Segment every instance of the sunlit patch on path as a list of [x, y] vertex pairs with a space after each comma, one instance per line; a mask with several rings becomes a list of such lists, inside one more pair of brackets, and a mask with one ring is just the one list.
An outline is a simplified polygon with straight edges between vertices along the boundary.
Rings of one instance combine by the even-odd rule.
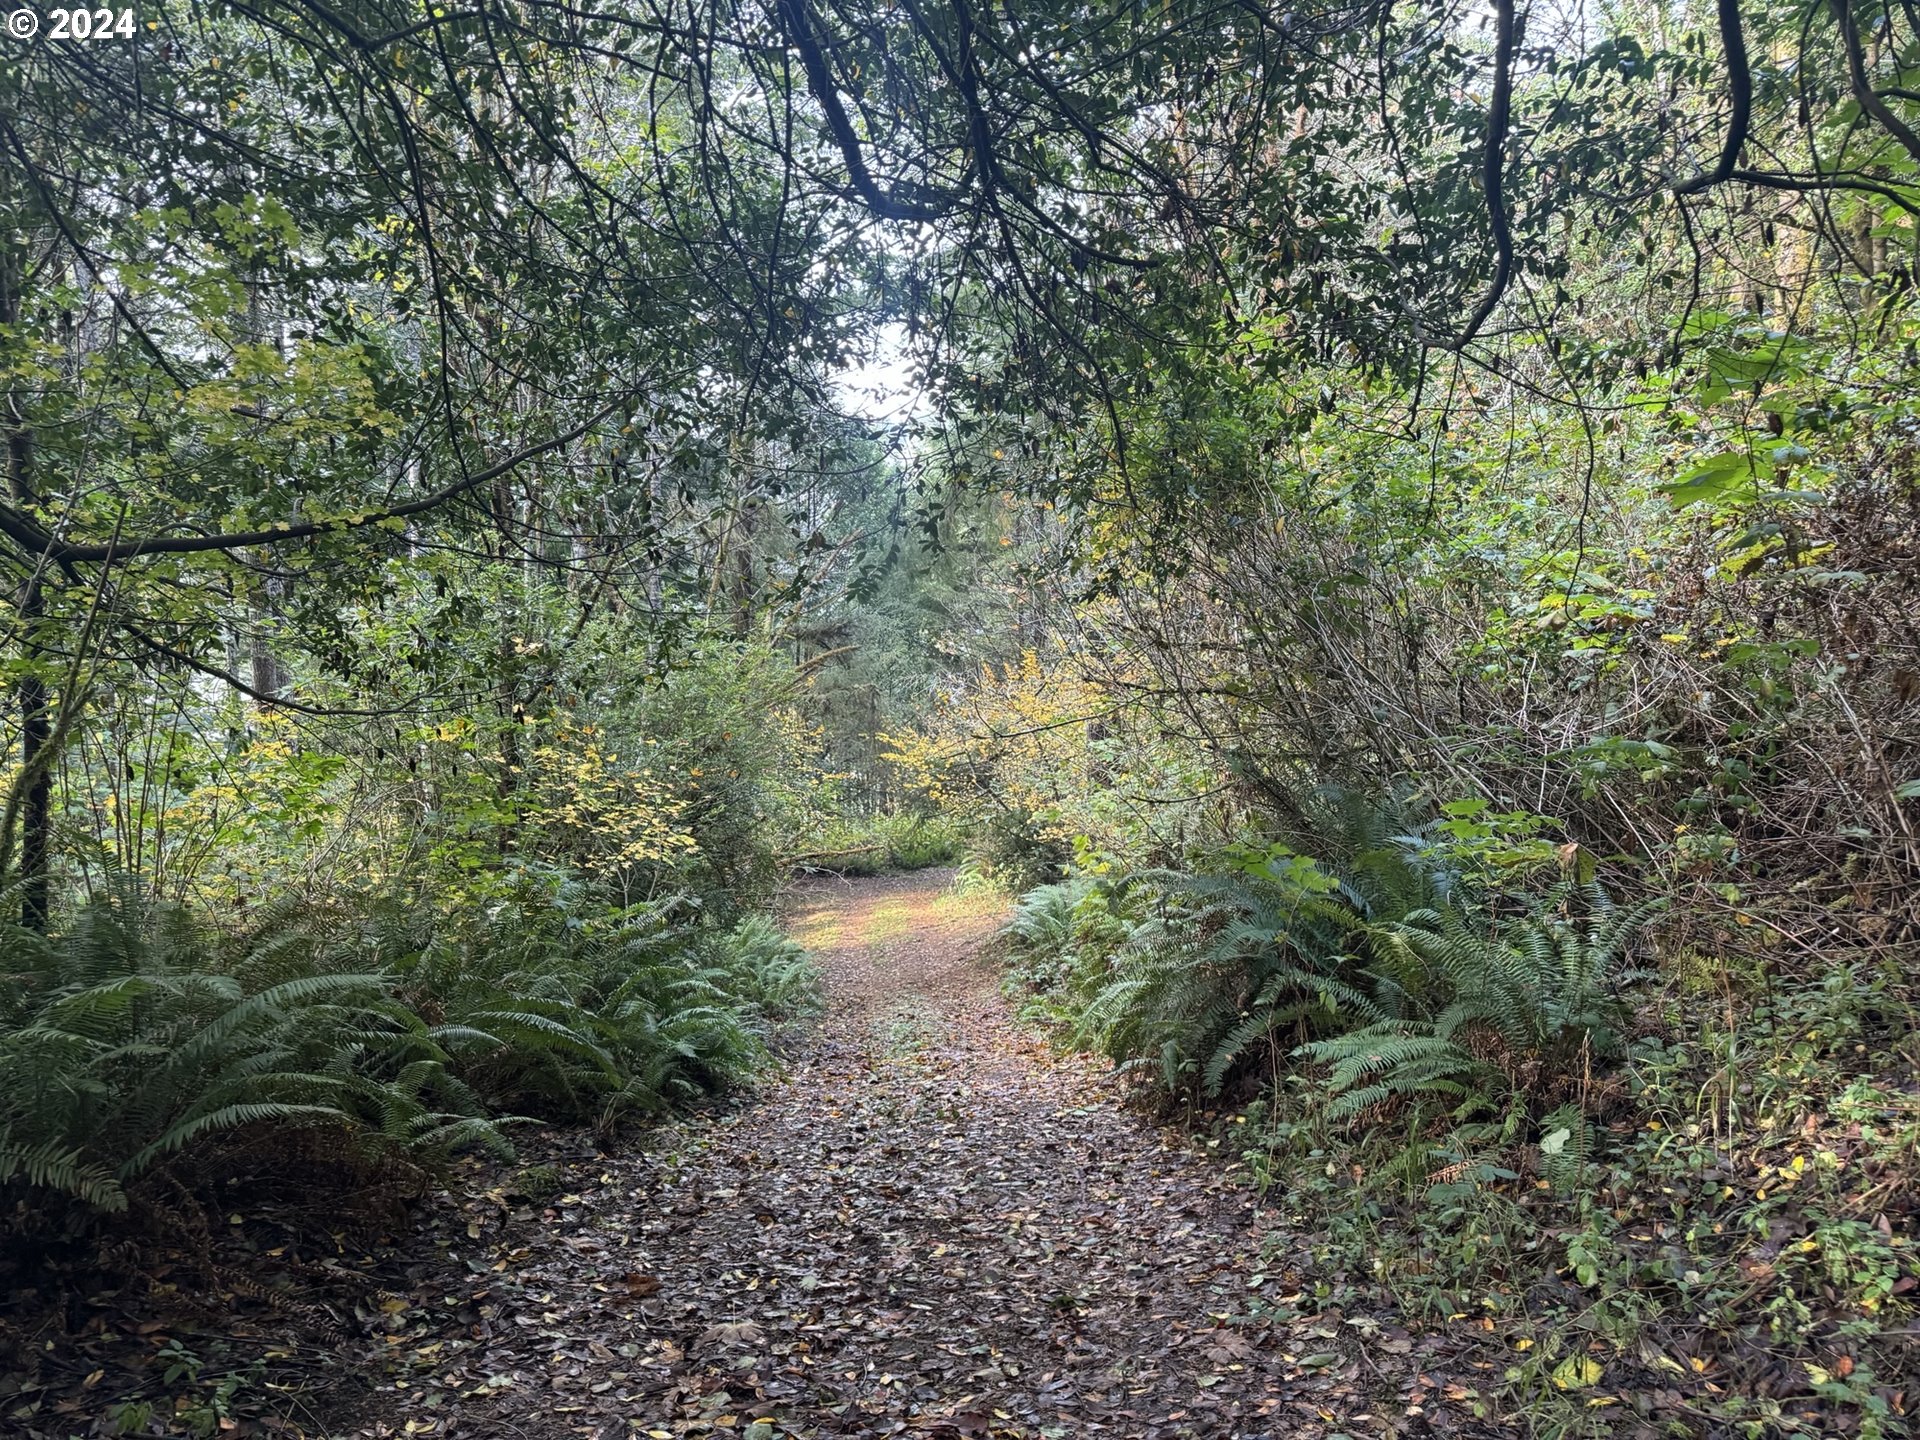
[[1002, 918], [997, 902], [952, 893], [925, 877], [930, 873], [945, 877], [945, 870], [908, 877], [887, 877], [857, 881], [815, 879], [804, 883], [792, 901], [788, 932], [822, 959], [843, 952], [860, 952], [918, 934], [959, 942], [978, 941], [991, 934]]

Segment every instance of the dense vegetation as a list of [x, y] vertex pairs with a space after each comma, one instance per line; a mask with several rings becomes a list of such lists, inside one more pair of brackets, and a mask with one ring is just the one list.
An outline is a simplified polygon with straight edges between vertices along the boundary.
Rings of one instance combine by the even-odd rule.
[[1013, 982], [1064, 1042], [1101, 1050], [1215, 1137], [1319, 1243], [1318, 1303], [1389, 1289], [1405, 1314], [1509, 1327], [1515, 1362], [1484, 1397], [1562, 1435], [1617, 1423], [1587, 1392], [1612, 1365], [1687, 1433], [1899, 1433], [1910, 1404], [1920, 1106], [1912, 961], [1920, 915], [1919, 102], [1920, 24], [1909, 10], [1852, 4], [1271, 6], [642, 5], [164, 2], [129, 40], [9, 40], [0, 52], [0, 625], [4, 625], [0, 1197], [34, 1244], [185, 1243], [233, 1194], [416, 1196], [458, 1151], [505, 1151], [529, 1120], [617, 1128], [747, 1078], [815, 979], [764, 916], [794, 866], [870, 870], [964, 858], [961, 880], [1021, 897], [1006, 941]]

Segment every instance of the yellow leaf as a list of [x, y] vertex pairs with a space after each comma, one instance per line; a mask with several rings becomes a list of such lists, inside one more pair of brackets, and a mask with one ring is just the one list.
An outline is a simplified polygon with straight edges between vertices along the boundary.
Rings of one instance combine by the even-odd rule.
[[1550, 1378], [1555, 1387], [1564, 1390], [1583, 1389], [1597, 1383], [1603, 1372], [1601, 1365], [1589, 1357], [1581, 1356], [1570, 1356], [1561, 1362], [1551, 1374]]

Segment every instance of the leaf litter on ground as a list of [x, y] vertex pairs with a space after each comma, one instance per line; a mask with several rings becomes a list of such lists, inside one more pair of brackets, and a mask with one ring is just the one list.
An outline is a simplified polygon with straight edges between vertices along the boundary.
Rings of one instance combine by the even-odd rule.
[[1060, 1055], [1014, 1019], [982, 950], [1001, 918], [989, 907], [942, 894], [942, 872], [803, 886], [791, 922], [825, 969], [829, 1006], [775, 1080], [745, 1102], [600, 1151], [582, 1133], [537, 1136], [517, 1171], [469, 1165], [465, 1183], [421, 1209], [411, 1234], [370, 1255], [343, 1245], [329, 1263], [367, 1297], [350, 1308], [366, 1339], [333, 1346], [287, 1388], [299, 1401], [222, 1423], [221, 1432], [346, 1437], [742, 1437], [783, 1440], [830, 1436], [1037, 1437], [1092, 1435], [1151, 1439], [1494, 1434], [1472, 1415], [1491, 1368], [1477, 1337], [1411, 1336], [1391, 1315], [1355, 1317], [1309, 1302], [1310, 1238], [1290, 1235], [1186, 1135], [1130, 1110], [1111, 1072], [1083, 1057]]

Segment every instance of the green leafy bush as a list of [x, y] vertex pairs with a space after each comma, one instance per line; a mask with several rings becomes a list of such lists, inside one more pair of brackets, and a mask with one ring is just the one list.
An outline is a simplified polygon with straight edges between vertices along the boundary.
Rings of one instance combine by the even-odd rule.
[[953, 863], [962, 853], [962, 838], [955, 824], [944, 817], [909, 811], [861, 818], [836, 817], [808, 838], [805, 848], [792, 858], [799, 867], [859, 876], [923, 869]]
[[1062, 879], [1073, 856], [1070, 844], [1047, 829], [1029, 812], [1003, 809], [975, 827], [971, 844], [984, 872], [1009, 893], [1018, 894]]
[[704, 943], [710, 966], [728, 976], [727, 988], [739, 1002], [752, 1007], [761, 1024], [811, 1013], [820, 1007], [823, 997], [819, 969], [803, 948], [766, 916], [749, 916], [727, 932], [710, 935]]
[[[1914, 1092], [1913, 1007], [1898, 965], [1854, 955], [1815, 984], [1784, 984], [1745, 1012], [1664, 996], [1664, 1023], [1651, 1034], [1644, 1013], [1612, 1076], [1595, 1081], [1626, 1090], [1600, 1114], [1569, 1101], [1515, 1133], [1536, 1135], [1538, 1174], [1485, 1162], [1436, 1099], [1403, 1101], [1402, 1116], [1425, 1124], [1416, 1164], [1404, 1167], [1408, 1129], [1393, 1125], [1354, 1127], [1328, 1119], [1323, 1082], [1296, 1071], [1231, 1126], [1251, 1174], [1316, 1236], [1325, 1274], [1359, 1279], [1376, 1303], [1383, 1288], [1404, 1313], [1444, 1322], [1468, 1295], [1489, 1318], [1527, 1339], [1504, 1374], [1508, 1397], [1528, 1408], [1567, 1399], [1551, 1373], [1598, 1342], [1614, 1389], [1692, 1385], [1690, 1401], [1723, 1420], [1728, 1433], [1777, 1433], [1778, 1404], [1761, 1389], [1727, 1384], [1753, 1356], [1797, 1353], [1812, 1394], [1866, 1415], [1887, 1413], [1883, 1376], [1902, 1372], [1920, 1279], [1912, 1188], [1900, 1183], [1920, 1155], [1920, 1096]], [[1842, 1416], [1820, 1415], [1794, 1433], [1855, 1433]], [[1336, 1304], [1353, 1290], [1335, 1283], [1328, 1298]]]
[[465, 1075], [492, 1104], [553, 1119], [595, 1118], [605, 1125], [630, 1114], [651, 1115], [745, 1080], [765, 1061], [767, 1028], [774, 1019], [807, 1008], [817, 983], [810, 960], [763, 918], [748, 917], [725, 932], [697, 926], [686, 906], [671, 902], [608, 911], [565, 875], [530, 872], [523, 893], [484, 912], [447, 921], [423, 946], [393, 958], [403, 997], [456, 1029], [462, 1039]]
[[1025, 1012], [1029, 1017], [1075, 1025], [1095, 994], [1110, 980], [1114, 959], [1128, 939], [1138, 919], [1127, 888], [1077, 874], [1063, 881], [1034, 888], [1019, 898], [1001, 934], [1008, 967], [1006, 985], [1014, 993], [1027, 997]]
[[1234, 1076], [1262, 1060], [1273, 1062], [1294, 1045], [1389, 1015], [1374, 996], [1369, 962], [1370, 923], [1437, 902], [1452, 882], [1433, 856], [1413, 844], [1387, 844], [1389, 811], [1330, 792], [1315, 797], [1317, 837], [1340, 858], [1328, 864], [1278, 843], [1259, 849], [1235, 846], [1216, 857], [1221, 873], [1193, 874], [1170, 870], [1140, 871], [1128, 880], [1144, 913], [1118, 948], [1105, 983], [1085, 1001], [1076, 1034], [1125, 1065], [1152, 1064], [1164, 1089], [1216, 1097]]
[[[1002, 932], [1015, 961], [1046, 965], [1051, 969], [1066, 961], [1075, 936], [1077, 910], [1096, 889], [1091, 877], [1075, 876], [1063, 881], [1037, 887], [1020, 896]], [[1034, 983], [1043, 986], [1042, 972], [1034, 971]]]
[[1085, 1009], [1078, 1034], [1123, 1063], [1153, 1062], [1164, 1088], [1218, 1095], [1234, 1065], [1287, 1034], [1303, 1039], [1338, 1024], [1343, 1013], [1368, 1008], [1367, 996], [1351, 982], [1354, 960], [1347, 943], [1358, 927], [1354, 910], [1336, 894], [1336, 881], [1305, 862], [1287, 871], [1215, 877], [1151, 872], [1139, 878], [1158, 891], [1154, 914], [1135, 928], [1117, 959], [1114, 976]]
[[885, 841], [893, 868], [910, 871], [952, 864], [961, 853], [962, 841], [958, 828], [944, 817], [905, 813], [881, 818], [877, 827]]
[[1630, 953], [1657, 905], [1616, 906], [1598, 885], [1569, 878], [1512, 915], [1517, 900], [1464, 877], [1456, 843], [1442, 826], [1407, 827], [1393, 805], [1367, 804], [1331, 790], [1307, 797], [1294, 833], [1318, 840], [1335, 859], [1325, 862], [1281, 844], [1218, 852], [1219, 874], [1142, 870], [1117, 884], [1082, 876], [1033, 889], [1020, 899], [1005, 931], [1011, 983], [1038, 996], [1037, 1009], [1066, 1020], [1073, 1042], [1099, 1049], [1171, 1095], [1250, 1097], [1290, 1077], [1289, 1102], [1321, 1128], [1394, 1118], [1402, 1140], [1381, 1173], [1424, 1186], [1432, 1175], [1474, 1178], [1530, 1164], [1563, 1191], [1585, 1176], [1597, 1139], [1587, 1103], [1590, 1088], [1624, 1057], [1628, 1018], [1623, 989], [1648, 973], [1633, 967]]

